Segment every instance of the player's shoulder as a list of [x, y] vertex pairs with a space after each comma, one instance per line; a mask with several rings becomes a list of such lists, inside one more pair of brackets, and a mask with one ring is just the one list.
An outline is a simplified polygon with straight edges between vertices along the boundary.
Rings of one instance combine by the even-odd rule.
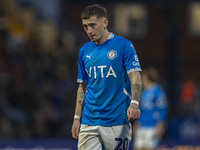
[[126, 42], [131, 43], [129, 42], [131, 41], [126, 38], [122, 36], [116, 35], [115, 34], [115, 39], [121, 42], [128, 43]]
[[92, 47], [93, 45], [94, 44], [90, 41], [86, 43], [80, 48], [83, 49], [87, 49]]
[[130, 48], [128, 47], [133, 47], [131, 48], [135, 49], [134, 46], [131, 41], [124, 37], [123, 36], [115, 35], [115, 41], [116, 45], [121, 46], [125, 49], [129, 48], [128, 49]]
[[80, 52], [83, 53], [86, 51], [90, 50], [94, 45], [91, 41], [90, 41], [86, 43], [80, 48]]

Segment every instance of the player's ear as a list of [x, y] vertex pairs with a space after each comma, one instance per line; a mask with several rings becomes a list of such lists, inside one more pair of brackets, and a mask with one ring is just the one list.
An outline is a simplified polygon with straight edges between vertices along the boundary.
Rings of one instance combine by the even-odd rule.
[[104, 28], [107, 28], [108, 24], [108, 19], [106, 18], [104, 18], [104, 23], [103, 21], [104, 25]]

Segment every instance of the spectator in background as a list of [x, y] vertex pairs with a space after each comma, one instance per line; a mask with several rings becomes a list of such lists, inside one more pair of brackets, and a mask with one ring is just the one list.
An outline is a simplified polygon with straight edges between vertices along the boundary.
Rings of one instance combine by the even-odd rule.
[[144, 69], [142, 73], [143, 90], [142, 93], [140, 106], [141, 112], [141, 116], [139, 120], [135, 123], [133, 127], [134, 143], [134, 148], [137, 150], [151, 150], [155, 149], [158, 145], [160, 140], [164, 133], [165, 129], [165, 121], [167, 117], [167, 114], [168, 110], [166, 96], [165, 92], [162, 87], [158, 84], [159, 76], [158, 72], [155, 68], [151, 67], [147, 67], [149, 68]]
[[[74, 78], [77, 57], [74, 51], [79, 44], [73, 30], [70, 30], [70, 37], [68, 32], [59, 32], [59, 28], [53, 20], [47, 17], [38, 18], [38, 14], [32, 6], [25, 7], [25, 5], [22, 7], [18, 0], [0, 0], [0, 120], [0, 138], [10, 138], [47, 137], [62, 137], [71, 136], [71, 126], [70, 122], [74, 119], [70, 115], [73, 111], [74, 102], [70, 100], [76, 95], [75, 89], [77, 89]], [[62, 132], [66, 129], [66, 133]], [[51, 0], [56, 3], [56, 0]]]
[[196, 86], [195, 82], [191, 80], [188, 80], [183, 83], [182, 88], [180, 94], [181, 94], [180, 96], [180, 100], [178, 108], [179, 108], [179, 113], [182, 113], [180, 114], [184, 116], [187, 115], [191, 115], [195, 113], [195, 107], [197, 103], [195, 100], [196, 92]]

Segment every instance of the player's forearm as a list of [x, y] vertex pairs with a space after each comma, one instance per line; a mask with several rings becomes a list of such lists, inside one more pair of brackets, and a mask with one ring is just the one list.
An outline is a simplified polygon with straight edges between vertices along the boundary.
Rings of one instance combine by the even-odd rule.
[[140, 101], [140, 99], [142, 88], [142, 83], [140, 73], [139, 71], [135, 71], [131, 72], [128, 74], [131, 82], [131, 90], [132, 100], [134, 100], [138, 102]]
[[77, 93], [76, 105], [75, 114], [76, 115], [81, 116], [83, 104], [85, 95], [86, 89], [87, 84], [83, 83], [79, 84], [79, 85]]

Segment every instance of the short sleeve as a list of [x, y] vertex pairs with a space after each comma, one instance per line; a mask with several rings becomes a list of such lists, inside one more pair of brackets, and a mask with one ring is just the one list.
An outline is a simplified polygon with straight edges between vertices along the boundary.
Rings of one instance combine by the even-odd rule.
[[136, 53], [136, 51], [133, 45], [130, 41], [127, 40], [125, 43], [124, 48], [124, 66], [128, 74], [129, 73], [133, 71], [141, 71], [141, 68], [138, 57]]
[[83, 53], [83, 49], [80, 49], [79, 57], [78, 62], [78, 73], [77, 82], [80, 83], [87, 83], [88, 81], [88, 77], [87, 73], [85, 69], [84, 63], [82, 59]]

